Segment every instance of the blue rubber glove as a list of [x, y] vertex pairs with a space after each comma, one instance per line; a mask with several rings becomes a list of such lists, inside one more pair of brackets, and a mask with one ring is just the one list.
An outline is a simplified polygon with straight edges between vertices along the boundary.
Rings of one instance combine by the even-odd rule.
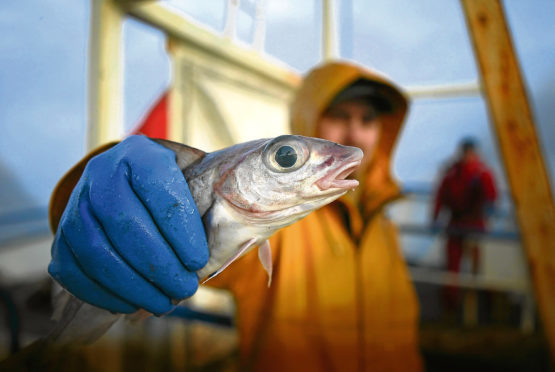
[[60, 221], [52, 249], [52, 260], [49, 266], [50, 275], [76, 297], [94, 305], [114, 312], [131, 313], [141, 308], [158, 315], [166, 313], [173, 309], [172, 299], [184, 299], [195, 293], [198, 287], [198, 278], [195, 272], [207, 264], [209, 253], [203, 225], [183, 174], [177, 166], [174, 152], [142, 136], [132, 136], [89, 161], [80, 180], [74, 189]]

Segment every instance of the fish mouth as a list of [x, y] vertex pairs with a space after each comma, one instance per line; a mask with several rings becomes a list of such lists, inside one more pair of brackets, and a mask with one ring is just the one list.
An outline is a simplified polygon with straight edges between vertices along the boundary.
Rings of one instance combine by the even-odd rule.
[[361, 159], [349, 162], [342, 166], [332, 170], [327, 174], [315, 183], [321, 191], [332, 189], [337, 189], [344, 190], [353, 189], [357, 187], [359, 183], [357, 180], [350, 179], [346, 179], [361, 163]]

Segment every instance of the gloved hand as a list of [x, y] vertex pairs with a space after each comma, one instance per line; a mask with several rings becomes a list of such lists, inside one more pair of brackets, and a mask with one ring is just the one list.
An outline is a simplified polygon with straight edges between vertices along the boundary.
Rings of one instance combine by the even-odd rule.
[[172, 299], [184, 299], [195, 293], [198, 287], [198, 278], [195, 272], [207, 264], [209, 253], [203, 225], [183, 174], [177, 166], [174, 152], [142, 136], [131, 136], [109, 150], [91, 159], [88, 163], [81, 178], [73, 191], [60, 221], [52, 249], [52, 260], [49, 266], [50, 275], [72, 294], [84, 301], [113, 312], [130, 313], [142, 308], [155, 314], [165, 314], [173, 309]]

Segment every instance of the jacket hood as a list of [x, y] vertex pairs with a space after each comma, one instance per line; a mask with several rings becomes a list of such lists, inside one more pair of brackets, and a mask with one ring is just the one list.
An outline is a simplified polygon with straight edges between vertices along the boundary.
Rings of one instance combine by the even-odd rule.
[[368, 215], [374, 212], [385, 203], [400, 196], [400, 188], [391, 173], [391, 160], [393, 151], [408, 108], [408, 101], [404, 93], [394, 84], [385, 77], [376, 72], [349, 62], [339, 61], [325, 63], [315, 68], [306, 76], [298, 90], [291, 106], [290, 115], [291, 133], [307, 136], [315, 136], [317, 121], [337, 95], [350, 85], [361, 80], [375, 84], [377, 93], [382, 98], [389, 102], [390, 110], [380, 114], [382, 128], [376, 149], [359, 187], [362, 187], [361, 205], [363, 214]]

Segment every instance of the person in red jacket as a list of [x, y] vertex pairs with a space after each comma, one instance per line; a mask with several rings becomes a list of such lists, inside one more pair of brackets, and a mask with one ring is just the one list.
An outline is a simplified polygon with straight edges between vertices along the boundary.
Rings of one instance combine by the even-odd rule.
[[[477, 149], [477, 142], [471, 138], [466, 138], [461, 143], [459, 157], [445, 170], [435, 196], [433, 212], [433, 224], [437, 226], [440, 213], [443, 209], [449, 213], [449, 221], [447, 225], [446, 261], [448, 271], [458, 273], [465, 250], [471, 254], [473, 274], [477, 272], [479, 265], [479, 253], [477, 238], [480, 234], [485, 231], [487, 218], [491, 211], [497, 196], [495, 181], [492, 173], [480, 158]], [[454, 310], [458, 303], [458, 292], [456, 288], [448, 287], [445, 296], [447, 310]]]

